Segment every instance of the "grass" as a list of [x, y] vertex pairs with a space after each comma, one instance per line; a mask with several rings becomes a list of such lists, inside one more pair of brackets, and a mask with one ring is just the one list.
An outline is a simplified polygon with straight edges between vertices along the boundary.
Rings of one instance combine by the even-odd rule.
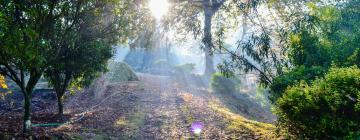
[[249, 120], [240, 115], [236, 114], [232, 112], [227, 108], [220, 106], [216, 103], [214, 102], [210, 102], [208, 106], [216, 112], [221, 114], [227, 121], [228, 119], [229, 124], [227, 124], [226, 129], [228, 131], [239, 133], [250, 133], [258, 137], [258, 139], [278, 139], [275, 134], [275, 126], [271, 124], [259, 122], [251, 120]]

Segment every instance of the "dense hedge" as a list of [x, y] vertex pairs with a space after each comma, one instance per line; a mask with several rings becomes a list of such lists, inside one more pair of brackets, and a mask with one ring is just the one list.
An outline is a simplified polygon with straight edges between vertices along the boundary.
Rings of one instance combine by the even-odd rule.
[[324, 78], [313, 81], [311, 87], [304, 81], [286, 90], [282, 97], [276, 102], [276, 113], [279, 118], [279, 124], [280, 128], [284, 128], [288, 133], [296, 136], [301, 139], [307, 138], [312, 139], [338, 139], [349, 138], [351, 139], [360, 138], [360, 69], [354, 67], [349, 68], [333, 68], [326, 74]]

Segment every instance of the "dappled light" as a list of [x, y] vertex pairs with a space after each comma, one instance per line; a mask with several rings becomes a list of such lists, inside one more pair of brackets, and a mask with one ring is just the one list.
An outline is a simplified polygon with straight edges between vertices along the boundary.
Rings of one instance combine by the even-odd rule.
[[253, 0], [88, 0], [74, 1], [64, 0], [22, 1], [0, 1], [0, 140], [27, 139], [92, 139], [96, 140], [109, 139], [153, 140], [186, 139], [198, 140], [203, 139], [254, 139], [258, 140], [295, 139], [360, 139], [360, 115], [360, 0], [337, 1], [329, 0], [273, 0], [269, 1]]

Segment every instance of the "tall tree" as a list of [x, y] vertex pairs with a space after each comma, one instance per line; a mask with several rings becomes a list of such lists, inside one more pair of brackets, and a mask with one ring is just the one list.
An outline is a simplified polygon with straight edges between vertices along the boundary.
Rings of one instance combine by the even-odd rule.
[[[247, 17], [249, 12], [256, 7], [261, 4], [262, 0], [249, 0], [245, 1], [235, 0], [172, 0], [173, 5], [171, 15], [166, 18], [165, 24], [168, 29], [172, 27], [176, 27], [178, 32], [188, 34], [189, 32], [193, 34], [195, 39], [200, 35], [202, 35], [203, 48], [205, 52], [205, 70], [204, 74], [209, 76], [215, 71], [214, 69], [213, 54], [218, 52], [223, 53], [221, 49], [224, 48], [224, 41], [226, 37], [228, 32], [231, 28], [233, 29], [238, 28], [239, 21], [247, 21]], [[246, 27], [244, 25], [244, 30]]]
[[177, 1], [172, 1], [173, 5], [174, 13], [170, 13], [174, 16], [169, 16], [166, 22], [171, 27], [182, 24], [178, 29], [184, 30], [182, 29], [188, 30], [184, 32], [191, 31], [196, 39], [201, 32], [201, 25], [199, 17], [201, 12], [204, 16], [203, 38], [202, 40], [204, 47], [203, 47], [205, 54], [205, 68], [204, 75], [211, 76], [215, 72], [214, 68], [213, 55], [213, 46], [214, 48], [212, 33], [212, 27], [213, 23], [212, 23], [214, 15], [219, 11], [226, 1], [227, 0], [201, 0], [197, 1], [191, 0], [175, 0]]

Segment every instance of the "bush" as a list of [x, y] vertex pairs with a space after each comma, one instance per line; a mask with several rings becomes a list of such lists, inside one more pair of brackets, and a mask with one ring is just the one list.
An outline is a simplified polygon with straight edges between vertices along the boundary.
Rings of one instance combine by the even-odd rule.
[[154, 61], [153, 65], [149, 68], [150, 73], [153, 74], [162, 75], [166, 75], [166, 76], [171, 74], [172, 68], [171, 64], [165, 59], [159, 59], [155, 61]]
[[187, 64], [178, 65], [174, 67], [174, 72], [175, 74], [190, 75], [193, 71], [195, 68], [195, 64], [191, 63], [185, 63]]
[[111, 62], [109, 65], [109, 69], [111, 70], [107, 73], [107, 77], [110, 82], [116, 82], [133, 81], [137, 81], [139, 80], [135, 73], [131, 67], [125, 63], [121, 62]]
[[191, 82], [188, 79], [191, 77], [193, 77], [192, 73], [195, 68], [195, 64], [191, 63], [185, 63], [187, 64], [178, 65], [173, 67], [173, 75], [175, 75], [175, 79], [178, 81], [185, 82]]
[[239, 80], [231, 78], [228, 78], [224, 76], [220, 73], [216, 73], [212, 75], [211, 81], [210, 86], [211, 84], [211, 89], [212, 89], [214, 93], [227, 94], [233, 94], [238, 93], [237, 88], [239, 81]]
[[270, 86], [270, 98], [271, 102], [275, 103], [277, 99], [280, 98], [287, 88], [293, 86], [303, 80], [308, 83], [314, 80], [318, 77], [322, 77], [324, 75], [325, 71], [325, 69], [321, 67], [317, 66], [315, 66], [308, 68], [304, 66], [300, 66], [300, 67], [295, 68], [291, 71], [286, 73], [283, 75], [276, 77], [273, 82]]
[[332, 68], [324, 78], [313, 81], [312, 85], [310, 86], [305, 82], [303, 81], [299, 84], [287, 89], [284, 94], [276, 103], [276, 113], [278, 116], [279, 126], [284, 129], [289, 133], [301, 139], [325, 139], [360, 138], [360, 78], [360, 69], [354, 67], [349, 68]]

